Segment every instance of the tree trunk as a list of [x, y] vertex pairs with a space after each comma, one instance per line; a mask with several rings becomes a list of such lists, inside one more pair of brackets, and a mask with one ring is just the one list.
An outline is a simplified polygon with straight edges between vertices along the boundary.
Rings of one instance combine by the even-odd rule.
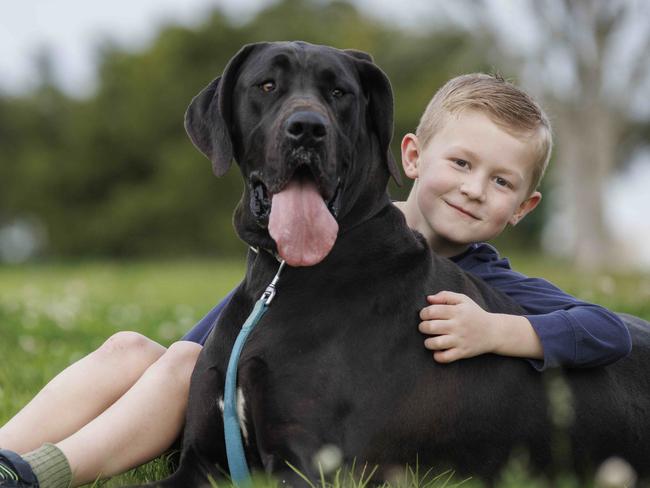
[[611, 171], [616, 155], [616, 122], [599, 103], [593, 103], [580, 107], [564, 105], [558, 106], [554, 112], [556, 131], [558, 143], [555, 161], [557, 171], [559, 190], [559, 201], [553, 205], [561, 211], [567, 212], [572, 225], [571, 242], [571, 253], [576, 265], [583, 269], [597, 269], [615, 265], [618, 254], [615, 249], [604, 219], [604, 186]]

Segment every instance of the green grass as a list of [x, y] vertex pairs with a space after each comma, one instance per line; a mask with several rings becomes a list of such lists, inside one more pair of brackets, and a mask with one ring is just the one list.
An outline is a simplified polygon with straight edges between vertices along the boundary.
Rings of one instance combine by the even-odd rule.
[[[149, 262], [108, 262], [0, 267], [0, 424], [4, 423], [21, 407], [54, 375], [68, 365], [99, 346], [108, 337], [119, 330], [136, 330], [166, 345], [178, 338], [241, 280], [244, 268], [242, 261], [199, 261]], [[650, 320], [650, 274], [579, 274], [566, 264], [534, 256], [517, 255], [512, 261], [515, 268], [528, 275], [545, 277], [578, 297], [602, 304], [614, 310], [628, 312]], [[115, 486], [159, 478], [167, 472], [167, 464], [163, 458], [137, 470], [97, 486]], [[458, 486], [459, 481], [439, 474], [428, 473], [423, 481], [414, 482], [414, 477], [405, 476], [396, 485], [435, 488]], [[499, 486], [505, 488], [520, 486], [538, 486], [527, 477], [525, 467], [515, 462], [514, 467], [508, 470]], [[363, 487], [348, 480], [335, 486]], [[461, 486], [476, 486], [468, 481]]]
[[588, 302], [597, 303], [617, 312], [626, 312], [650, 320], [650, 270], [643, 272], [624, 271], [619, 273], [610, 271], [579, 272], [568, 262], [535, 255], [512, 254], [510, 260], [513, 268], [529, 276], [545, 278], [569, 293]]
[[119, 330], [136, 330], [166, 345], [178, 338], [240, 281], [243, 274], [243, 263], [222, 261], [166, 263], [110, 263], [13, 267], [0, 267], [0, 423], [4, 421], [30, 398], [46, 381], [63, 368], [99, 346], [108, 337]]

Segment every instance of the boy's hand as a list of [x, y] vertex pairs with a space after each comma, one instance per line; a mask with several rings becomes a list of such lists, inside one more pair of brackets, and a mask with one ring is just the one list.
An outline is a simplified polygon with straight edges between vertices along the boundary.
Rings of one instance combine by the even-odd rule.
[[436, 336], [427, 338], [424, 342], [425, 348], [434, 351], [433, 357], [437, 362], [448, 363], [463, 358], [467, 358], [494, 351], [496, 338], [492, 322], [497, 316], [484, 310], [466, 295], [447, 291], [443, 291], [436, 294], [427, 296], [427, 301], [431, 304], [421, 310], [420, 315], [422, 321], [419, 325], [419, 329], [422, 333]]

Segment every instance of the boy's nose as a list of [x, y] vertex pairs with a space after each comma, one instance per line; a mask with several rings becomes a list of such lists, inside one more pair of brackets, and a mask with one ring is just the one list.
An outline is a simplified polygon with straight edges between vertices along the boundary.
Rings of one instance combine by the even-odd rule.
[[485, 198], [485, 186], [483, 182], [476, 178], [472, 179], [467, 179], [462, 182], [460, 187], [460, 191], [469, 198], [475, 200], [483, 201]]

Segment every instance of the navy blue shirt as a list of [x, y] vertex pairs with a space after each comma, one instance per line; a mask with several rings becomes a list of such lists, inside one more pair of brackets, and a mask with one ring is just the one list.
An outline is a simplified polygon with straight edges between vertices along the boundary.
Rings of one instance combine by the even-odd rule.
[[[478, 243], [470, 246], [467, 251], [450, 259], [461, 267], [507, 295], [526, 311], [526, 316], [542, 342], [544, 356], [543, 360], [528, 360], [539, 371], [552, 367], [588, 367], [608, 364], [626, 356], [631, 351], [631, 339], [628, 329], [617, 315], [600, 306], [580, 301], [543, 279], [527, 277], [511, 269], [508, 259], [500, 257], [496, 249], [487, 243]], [[204, 344], [219, 315], [232, 296], [234, 289], [181, 339]]]
[[628, 355], [632, 346], [629, 331], [617, 315], [603, 307], [578, 300], [547, 281], [539, 278], [531, 278], [512, 270], [508, 258], [501, 258], [494, 247], [486, 243], [472, 244], [466, 252], [451, 259], [463, 269], [480, 278], [488, 284], [506, 294], [526, 311], [525, 317], [529, 320], [542, 343], [544, 356], [543, 360], [529, 360], [537, 370], [542, 370], [551, 367], [563, 366], [572, 367], [588, 367], [609, 364]]

